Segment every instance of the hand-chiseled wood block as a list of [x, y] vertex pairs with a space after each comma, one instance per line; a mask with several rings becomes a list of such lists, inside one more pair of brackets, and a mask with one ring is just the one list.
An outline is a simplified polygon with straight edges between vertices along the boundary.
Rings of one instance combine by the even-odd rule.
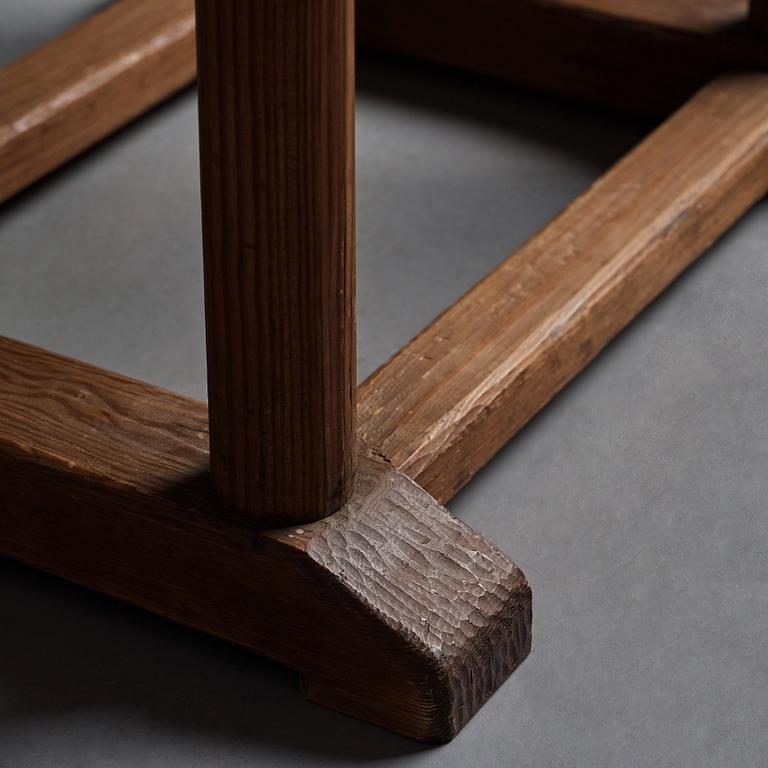
[[416, 484], [378, 458], [362, 454], [353, 498], [342, 510], [324, 520], [303, 527], [259, 532], [221, 517], [208, 483], [207, 414], [204, 404], [16, 342], [0, 341], [0, 553], [271, 656], [299, 670], [308, 698], [421, 740], [450, 740], [529, 652], [531, 637], [531, 592], [522, 573], [500, 550], [459, 521]]
[[[427, 696], [425, 711], [408, 714], [422, 721], [418, 727], [429, 739], [444, 740], [456, 734], [529, 652], [531, 621], [530, 589], [518, 568], [496, 547], [456, 519], [406, 476], [382, 467], [380, 460], [366, 459], [358, 474], [358, 487], [352, 500], [341, 512], [312, 526], [305, 552], [413, 647], [428, 683], [419, 687]], [[337, 683], [310, 679], [304, 687], [310, 698], [352, 713], [359, 712], [359, 701], [348, 699], [350, 693]], [[381, 714], [371, 712], [370, 719], [386, 725], [397, 709], [397, 700], [376, 699], [373, 703], [387, 703]], [[411, 730], [406, 721], [396, 730]]]

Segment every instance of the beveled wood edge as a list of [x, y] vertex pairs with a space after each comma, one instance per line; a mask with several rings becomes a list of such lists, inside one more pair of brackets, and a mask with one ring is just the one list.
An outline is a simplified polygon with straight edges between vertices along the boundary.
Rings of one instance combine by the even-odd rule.
[[208, 483], [204, 404], [28, 345], [0, 338], [0, 553], [272, 657], [300, 671], [308, 698], [420, 740], [450, 740], [528, 654], [531, 641], [531, 591], [521, 571], [496, 547], [459, 521], [412, 481], [363, 449], [353, 499], [332, 517], [303, 527], [261, 532], [220, 517]]
[[554, 219], [451, 306], [375, 372], [358, 389], [359, 438], [443, 503], [451, 499], [541, 408], [594, 359], [607, 344], [768, 191], [768, 73], [729, 74], [715, 80], [607, 172]]
[[[455, 736], [530, 652], [532, 621], [531, 591], [521, 571], [496, 547], [447, 512], [411, 480], [369, 455], [360, 462], [355, 496], [343, 510], [310, 527], [307, 554], [326, 572], [332, 574], [370, 610], [400, 636], [406, 636], [418, 654], [420, 664], [429, 665], [435, 678], [423, 692], [430, 696], [424, 728], [429, 741], [447, 741]], [[355, 716], [361, 711], [360, 692], [342, 683], [335, 671], [330, 676], [303, 674], [304, 693], [312, 700]], [[372, 712], [365, 718], [387, 727], [391, 712], [382, 709], [381, 715]], [[400, 732], [412, 726], [404, 719]]]

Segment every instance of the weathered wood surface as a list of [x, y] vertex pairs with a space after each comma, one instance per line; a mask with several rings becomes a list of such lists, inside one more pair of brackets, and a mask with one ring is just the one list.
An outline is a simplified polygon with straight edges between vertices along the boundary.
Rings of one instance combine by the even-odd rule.
[[208, 372], [212, 479], [225, 505], [261, 526], [311, 522], [336, 511], [351, 495], [356, 455], [355, 432], [356, 348], [354, 292], [354, 0], [264, 0], [198, 0], [199, 101]]
[[0, 339], [0, 553], [276, 658], [300, 671], [309, 698], [418, 739], [441, 741], [451, 738], [524, 658], [530, 647], [531, 593], [522, 573], [495, 547], [450, 514], [410, 480], [374, 457], [363, 455], [350, 504], [323, 522], [262, 533], [222, 518], [208, 481], [207, 418], [204, 404], [16, 342]]
[[447, 311], [365, 382], [359, 393], [360, 439], [442, 502], [449, 500], [515, 433], [596, 356], [605, 345], [768, 190], [768, 74], [742, 74], [723, 78], [704, 89], [555, 219]]
[[56, 39], [0, 70], [0, 203], [103, 138], [128, 121], [190, 82], [195, 72], [194, 16], [190, 0], [120, 0]]

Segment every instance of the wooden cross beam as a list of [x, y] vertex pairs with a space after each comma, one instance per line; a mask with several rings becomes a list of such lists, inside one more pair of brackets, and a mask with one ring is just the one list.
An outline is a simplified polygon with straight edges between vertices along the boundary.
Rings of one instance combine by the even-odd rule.
[[[470, 6], [463, 0], [413, 0], [408, 3], [408, 24], [402, 23], [402, 10], [389, 0], [360, 0], [359, 38], [365, 46], [499, 78], [639, 114], [665, 116], [720, 73], [738, 68], [768, 68], [768, 44], [747, 24], [748, 0], [542, 0], [475, 0]], [[764, 12], [764, 0], [752, 0], [752, 20], [757, 22]]]
[[[357, 0], [357, 40], [362, 47], [410, 56], [628, 110], [658, 116], [666, 115], [712, 79], [728, 69], [768, 69], [767, 0], [666, 0], [475, 0], [470, 7], [465, 0], [409, 0], [406, 10], [394, 0]], [[195, 76], [195, 0], [116, 0], [107, 9], [0, 71], [0, 203], [189, 83]]]
[[0, 70], [0, 203], [86, 149], [132, 119], [193, 81], [196, 72], [194, 0], [120, 0], [50, 42]]
[[[531, 645], [531, 593], [523, 575], [501, 552], [442, 507], [498, 449], [706, 248], [768, 190], [768, 75], [752, 72], [718, 77], [539, 233], [440, 317], [358, 389], [354, 389], [353, 1], [197, 0], [204, 247], [210, 414], [201, 403], [10, 340], [0, 340], [0, 552], [267, 655], [298, 669], [309, 698], [421, 740], [450, 740], [525, 657]], [[43, 64], [51, 51], [34, 54], [0, 74], [0, 132], [0, 192], [7, 197], [186, 80], [192, 20], [185, 2], [169, 2], [161, 29], [153, 27], [158, 4], [124, 0], [53, 45], [76, 58], [55, 77]], [[562, 0], [551, 7], [582, 6], [577, 18], [604, 21], [614, 0]], [[117, 60], [97, 46], [79, 58], [83, 40], [117, 29]], [[702, 36], [720, 5], [711, 3], [694, 19]], [[42, 101], [21, 79], [37, 72], [44, 87]], [[673, 4], [655, 6], [661, 25], [675, 22]], [[162, 74], [146, 93], [136, 86], [158, 68]], [[510, 6], [546, 8], [544, 3], [522, 0]], [[759, 41], [759, 7], [749, 17]], [[102, 67], [82, 68], [100, 54]]]
[[410, 479], [361, 447], [357, 477], [351, 499], [341, 511], [317, 523], [263, 531], [227, 518], [209, 482], [208, 413], [204, 404], [26, 345], [0, 340], [0, 553], [272, 657], [300, 671], [308, 698], [415, 738], [436, 741], [449, 740], [526, 656], [531, 642], [531, 592], [522, 574], [498, 549], [456, 519]]

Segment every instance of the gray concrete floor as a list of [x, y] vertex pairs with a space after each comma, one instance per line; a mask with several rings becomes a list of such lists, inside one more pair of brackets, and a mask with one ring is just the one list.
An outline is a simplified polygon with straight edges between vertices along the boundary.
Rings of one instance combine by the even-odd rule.
[[[509, 445], [450, 506], [455, 513], [503, 547], [525, 569], [535, 593], [534, 653], [452, 744], [434, 750], [304, 702], [290, 670], [11, 562], [0, 560], [0, 766], [4, 768], [136, 766], [440, 766], [677, 766], [760, 766], [768, 764], [768, 383], [768, 206], [762, 203], [639, 319]], [[360, 376], [367, 374], [567, 203], [643, 135], [648, 126], [477, 80], [376, 60], [360, 64], [358, 142]], [[190, 91], [0, 209], [0, 332], [195, 396], [205, 397], [195, 102]], [[101, 3], [0, 0], [0, 63], [9, 60]]]

